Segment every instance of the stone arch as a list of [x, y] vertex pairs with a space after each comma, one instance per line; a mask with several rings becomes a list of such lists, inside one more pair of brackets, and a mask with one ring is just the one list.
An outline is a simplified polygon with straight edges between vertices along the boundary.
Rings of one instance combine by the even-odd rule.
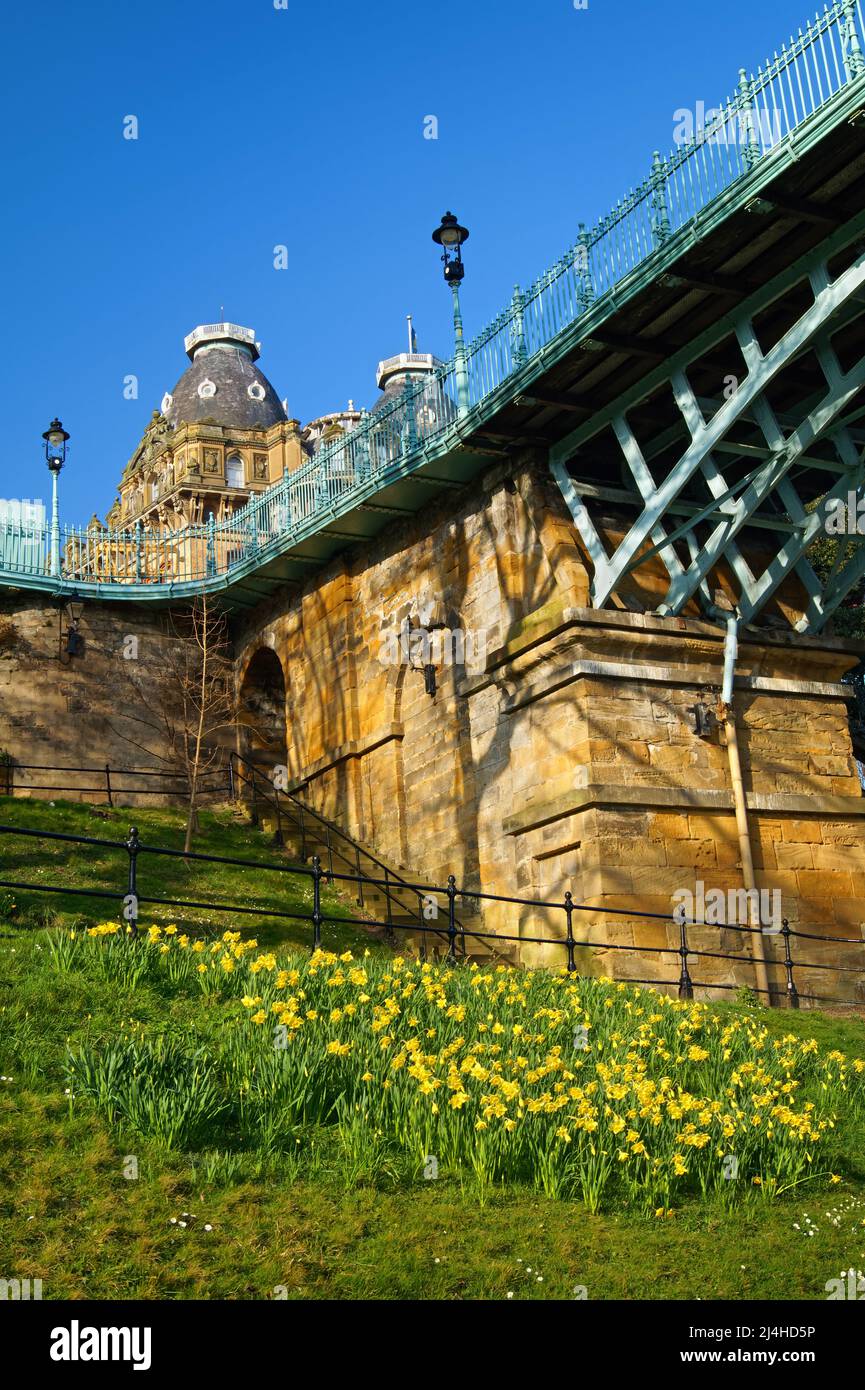
[[246, 666], [240, 685], [238, 706], [239, 752], [262, 767], [271, 767], [287, 763], [286, 682], [282, 663], [273, 648], [263, 645], [254, 652]]

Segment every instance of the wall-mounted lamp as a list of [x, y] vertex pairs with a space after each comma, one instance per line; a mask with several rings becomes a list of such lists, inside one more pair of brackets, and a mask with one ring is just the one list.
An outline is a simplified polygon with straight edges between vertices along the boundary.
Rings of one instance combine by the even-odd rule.
[[74, 595], [66, 604], [64, 610], [67, 622], [65, 647], [63, 641], [62, 620], [61, 627], [60, 640], [61, 644], [60, 659], [67, 664], [75, 657], [82, 658], [85, 653], [85, 646], [84, 639], [79, 630], [79, 626], [84, 604]]
[[[432, 635], [435, 631], [446, 630], [448, 626], [446, 610], [441, 598], [419, 601], [417, 615], [412, 619], [406, 619], [404, 626], [404, 643], [413, 669], [423, 669], [425, 693], [434, 699], [437, 689], [435, 651]], [[420, 657], [420, 664], [415, 664], [415, 657]]]
[[704, 702], [700, 701], [691, 708], [694, 719], [694, 730], [697, 736], [704, 739], [710, 738], [718, 727], [718, 721], [714, 710]]

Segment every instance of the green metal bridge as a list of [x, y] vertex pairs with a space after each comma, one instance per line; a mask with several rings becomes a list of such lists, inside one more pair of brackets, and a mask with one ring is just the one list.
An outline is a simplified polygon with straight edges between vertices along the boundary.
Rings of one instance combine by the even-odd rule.
[[[580, 226], [575, 244], [471, 341], [423, 382], [407, 380], [402, 395], [223, 522], [167, 532], [0, 525], [0, 586], [70, 597], [166, 603], [208, 590], [233, 608], [252, 607], [281, 583], [305, 578], [337, 551], [370, 538], [396, 518], [411, 516], [447, 490], [458, 490], [489, 465], [530, 449], [549, 465], [593, 566], [592, 603], [600, 608], [636, 583], [649, 560], [667, 572], [668, 590], [648, 606], [672, 616], [693, 605], [714, 616], [710, 576], [722, 566], [736, 589], [739, 617], [750, 622], [793, 575], [799, 587], [799, 630], [816, 633], [865, 576], [865, 545], [853, 527], [828, 577], [818, 578], [807, 556], [832, 513], [865, 495], [865, 21], [860, 0], [837, 0], [749, 76], [743, 68], [733, 95], [706, 117], [666, 159], [656, 152], [646, 178], [593, 227]], [[625, 529], [611, 542], [602, 520], [613, 506]]]

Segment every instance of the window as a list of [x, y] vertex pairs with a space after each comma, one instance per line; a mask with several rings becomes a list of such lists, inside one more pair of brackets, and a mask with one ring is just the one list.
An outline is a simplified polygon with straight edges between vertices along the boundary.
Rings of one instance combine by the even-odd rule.
[[244, 487], [244, 467], [243, 460], [238, 456], [232, 456], [226, 460], [226, 481], [229, 487]]
[[217, 389], [215, 384], [209, 379], [205, 379], [199, 384], [198, 391], [199, 399], [208, 399], [215, 396]]
[[256, 401], [262, 401], [265, 397], [265, 391], [263, 386], [257, 382], [253, 382], [248, 388], [248, 394], [250, 398]]

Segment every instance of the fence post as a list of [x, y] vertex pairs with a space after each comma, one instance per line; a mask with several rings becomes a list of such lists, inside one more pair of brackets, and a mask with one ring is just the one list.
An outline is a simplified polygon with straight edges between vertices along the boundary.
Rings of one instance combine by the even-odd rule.
[[252, 775], [250, 781], [252, 792], [252, 802], [250, 814], [250, 826], [259, 826], [258, 805], [256, 783], [256, 768], [252, 766]]
[[448, 937], [449, 941], [447, 959], [448, 965], [453, 966], [456, 962], [456, 939], [457, 933], [455, 911], [455, 902], [456, 896], [455, 877], [452, 873], [448, 878], [447, 892], [448, 896]]
[[652, 216], [651, 221], [652, 233], [656, 246], [662, 246], [671, 237], [671, 229], [667, 199], [666, 181], [667, 177], [666, 163], [662, 158], [659, 151], [654, 151], [652, 169], [650, 176]]
[[845, 24], [843, 32], [843, 59], [848, 76], [853, 79], [861, 75], [865, 67], [865, 63], [856, 27], [856, 7], [855, 0], [843, 0], [843, 7], [845, 14]]
[[228, 767], [229, 797], [233, 804], [236, 799], [236, 794], [234, 776], [234, 752], [229, 753]]
[[790, 946], [791, 931], [786, 917], [782, 923], [782, 934], [784, 938], [786, 981], [788, 1007], [792, 1009], [799, 1009], [799, 997], [793, 977], [793, 963]]
[[130, 906], [135, 915], [128, 919], [131, 924], [131, 935], [134, 940], [138, 935], [137, 918], [137, 858], [140, 847], [139, 833], [137, 827], [131, 826], [126, 843], [129, 858], [128, 869], [127, 895], [135, 900]]
[[363, 885], [361, 874], [360, 857], [360, 851], [359, 846], [356, 846], [356, 852], [357, 894], [356, 900], [361, 908], [364, 908]]
[[110, 766], [106, 763], [105, 767], [106, 787], [108, 802], [109, 807], [113, 807], [112, 790], [110, 776]]
[[320, 858], [316, 853], [312, 858], [313, 870], [313, 889], [314, 899], [313, 906], [314, 950], [320, 949], [321, 941], [321, 925], [322, 921], [321, 904], [321, 886], [322, 872]]
[[525, 337], [524, 308], [524, 300], [519, 284], [515, 284], [512, 302], [513, 328], [512, 326], [513, 360], [514, 369], [518, 369], [524, 365], [527, 360], [527, 353]]
[[[688, 952], [688, 947], [686, 931], [686, 914], [684, 904], [676, 910], [680, 915], [678, 921], [680, 932], [680, 945], [678, 950], [681, 960], [681, 969], [678, 988], [678, 997], [683, 1000], [693, 1000], [693, 982], [689, 974], [687, 958]], [[676, 917], [674, 913], [674, 922]]]
[[273, 845], [277, 847], [284, 847], [284, 839], [281, 826], [281, 812], [278, 788], [274, 787], [276, 812], [276, 828], [273, 839]]
[[589, 257], [589, 238], [584, 224], [580, 223], [576, 246], [575, 267], [577, 282], [577, 308], [579, 314], [591, 307], [595, 297]]
[[333, 880], [334, 873], [331, 828], [329, 822], [326, 826], [326, 844], [328, 852], [328, 868], [330, 880]]
[[742, 146], [742, 160], [746, 171], [750, 171], [762, 156], [762, 150], [757, 140], [754, 125], [754, 85], [748, 78], [745, 68], [740, 68], [737, 94], [738, 124], [738, 138]]
[[574, 907], [572, 900], [572, 893], [568, 890], [565, 894], [565, 907], [567, 926], [566, 942], [567, 952], [567, 969], [570, 974], [576, 971], [576, 965], [574, 952], [575, 942], [573, 931], [572, 922]]
[[[394, 941], [394, 933], [392, 923], [392, 907], [389, 888], [389, 874], [388, 867], [385, 865], [385, 896], [386, 938], [392, 944]], [[423, 937], [421, 939], [421, 954], [423, 957], [424, 952]]]
[[301, 862], [306, 862], [306, 838], [305, 831], [304, 810], [303, 803], [299, 801], [301, 840]]

